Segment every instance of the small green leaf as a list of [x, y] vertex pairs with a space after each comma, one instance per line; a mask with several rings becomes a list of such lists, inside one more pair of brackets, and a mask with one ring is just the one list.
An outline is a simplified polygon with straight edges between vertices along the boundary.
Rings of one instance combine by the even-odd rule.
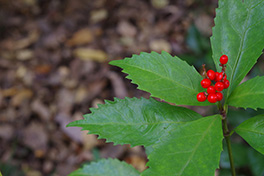
[[193, 111], [186, 108], [173, 106], [168, 104], [157, 101], [151, 98], [150, 99], [140, 98], [142, 99], [132, 98], [127, 98], [123, 99], [117, 99], [113, 102], [107, 100], [105, 105], [99, 105], [98, 109], [91, 108], [92, 113], [84, 116], [85, 120], [74, 121], [67, 126], [72, 126], [81, 127], [85, 130], [89, 130], [89, 133], [94, 134], [98, 134], [100, 138], [106, 138], [108, 142], [113, 142], [116, 144], [131, 144], [132, 146], [141, 145], [149, 146], [157, 142], [160, 137], [167, 134], [167, 132], [176, 126], [184, 122], [196, 120], [202, 117], [201, 115]]
[[235, 132], [236, 132], [244, 139], [256, 150], [263, 154], [264, 154], [264, 115], [260, 115], [256, 116], [247, 120], [238, 126], [235, 130]]
[[139, 89], [146, 91], [151, 93], [153, 97], [157, 97], [171, 103], [189, 105], [213, 105], [208, 102], [197, 102], [196, 95], [200, 92], [204, 91], [200, 84], [202, 77], [196, 70], [196, 69], [188, 64], [177, 57], [173, 57], [169, 54], [165, 52], [159, 54], [155, 52], [147, 53], [142, 52], [140, 55], [133, 55], [132, 58], [126, 58], [123, 60], [118, 60], [110, 62], [110, 64], [123, 68], [123, 72], [129, 74], [127, 78], [132, 80], [132, 84], [133, 83], [137, 84]]
[[130, 165], [124, 162], [122, 162], [116, 159], [104, 159], [97, 162], [94, 162], [90, 164], [84, 165], [83, 168], [81, 168], [71, 173], [69, 176], [111, 176], [138, 176], [140, 175], [139, 172]]
[[220, 55], [226, 54], [229, 58], [226, 69], [227, 77], [230, 82], [230, 86], [227, 92], [227, 96], [229, 96], [237, 85], [238, 85], [254, 65], [261, 54], [264, 47], [264, 34], [263, 30], [264, 26], [264, 0], [219, 0], [219, 7], [216, 11], [215, 26], [213, 29], [213, 35], [211, 39], [213, 54], [213, 58], [218, 71], [220, 71], [219, 61]]
[[172, 130], [166, 138], [162, 138], [160, 143], [154, 145], [154, 149], [149, 156], [149, 160], [148, 165], [150, 168], [143, 172], [143, 176], [159, 176], [163, 175], [170, 176], [174, 175], [181, 176], [211, 176], [215, 174], [215, 169], [219, 167], [220, 154], [222, 150], [222, 143], [223, 135], [222, 130], [221, 115], [215, 115], [207, 117], [194, 121], [188, 122], [184, 124], [179, 125], [176, 129]]
[[232, 106], [238, 107], [249, 108], [255, 109], [260, 108], [264, 109], [264, 76], [259, 77], [259, 76], [256, 77], [251, 79], [245, 82], [240, 85], [234, 90], [229, 98], [227, 103]]

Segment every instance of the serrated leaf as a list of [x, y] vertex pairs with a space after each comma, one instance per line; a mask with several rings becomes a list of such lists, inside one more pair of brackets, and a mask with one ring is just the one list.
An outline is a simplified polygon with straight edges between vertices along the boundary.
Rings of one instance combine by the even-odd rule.
[[213, 105], [208, 102], [197, 102], [196, 95], [200, 92], [204, 91], [200, 84], [202, 77], [196, 70], [196, 69], [188, 64], [177, 57], [172, 57], [169, 53], [163, 52], [160, 54], [155, 52], [147, 53], [143, 52], [139, 55], [133, 55], [132, 58], [126, 58], [123, 60], [118, 60], [110, 62], [111, 65], [114, 65], [122, 68], [124, 73], [128, 74], [127, 78], [132, 80], [132, 83], [138, 84], [138, 89], [140, 89], [151, 93], [153, 97], [157, 97], [171, 103], [189, 105]]
[[104, 159], [97, 162], [92, 162], [91, 164], [87, 164], [85, 165], [81, 168], [71, 173], [69, 176], [111, 176], [138, 176], [140, 175], [139, 172], [130, 165], [124, 162], [122, 162], [116, 159]]
[[242, 80], [250, 70], [256, 62], [258, 58], [262, 53], [264, 46], [264, 34], [263, 30], [264, 26], [264, 0], [219, 0], [219, 7], [216, 11], [215, 26], [213, 29], [213, 35], [211, 39], [213, 54], [213, 58], [218, 71], [220, 71], [219, 61], [220, 55], [226, 54], [229, 58], [226, 69], [227, 77], [230, 82], [230, 86], [227, 91], [227, 96], [229, 96], [234, 89]]
[[256, 150], [263, 154], [264, 154], [264, 115], [259, 115], [245, 121], [236, 128], [235, 131], [237, 133], [244, 139], [247, 141], [249, 145], [250, 145]]
[[257, 77], [256, 77], [245, 82], [240, 85], [234, 90], [229, 98], [227, 103], [232, 106], [238, 107], [249, 108], [255, 109], [260, 108], [264, 109], [264, 76], [259, 77], [258, 75]]
[[157, 101], [151, 98], [150, 99], [140, 98], [142, 99], [132, 98], [127, 98], [123, 99], [117, 99], [113, 102], [107, 101], [105, 105], [100, 105], [98, 109], [91, 108], [92, 113], [84, 116], [85, 120], [74, 121], [67, 126], [72, 126], [81, 127], [85, 130], [89, 130], [89, 133], [98, 134], [100, 138], [106, 138], [108, 142], [113, 142], [116, 144], [131, 144], [132, 146], [141, 145], [149, 146], [157, 142], [160, 137], [167, 134], [167, 131], [182, 123], [189, 121], [196, 120], [202, 117], [201, 115], [193, 111], [186, 108], [173, 106], [168, 104]]
[[150, 168], [143, 172], [142, 176], [158, 176], [162, 175], [171, 176], [207, 176], [214, 175], [215, 169], [219, 167], [220, 154], [222, 150], [222, 141], [223, 137], [221, 121], [221, 115], [214, 115], [180, 125], [176, 129], [172, 130], [166, 138], [162, 138], [160, 143], [154, 145], [154, 149], [149, 156], [149, 160], [148, 165]]

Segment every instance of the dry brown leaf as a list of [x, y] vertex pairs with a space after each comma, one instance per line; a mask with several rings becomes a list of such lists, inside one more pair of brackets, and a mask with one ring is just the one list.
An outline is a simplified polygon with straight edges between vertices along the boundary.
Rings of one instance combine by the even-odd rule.
[[91, 12], [91, 14], [90, 18], [93, 23], [96, 23], [101, 21], [107, 18], [108, 14], [108, 13], [106, 9], [102, 9], [98, 10], [95, 10]]
[[0, 91], [3, 96], [6, 97], [15, 96], [13, 95], [17, 94], [18, 91], [17, 88], [12, 87], [12, 88], [1, 90], [3, 91]]
[[137, 31], [135, 27], [136, 26], [134, 26], [130, 23], [126, 21], [123, 21], [119, 22], [119, 23], [117, 27], [117, 31], [123, 36], [130, 37], [134, 37], [136, 35]]
[[35, 72], [39, 74], [48, 74], [51, 70], [52, 66], [51, 68], [51, 65], [45, 64], [41, 65], [39, 65], [34, 68]]
[[23, 61], [28, 60], [33, 58], [33, 51], [28, 49], [23, 49], [25, 50], [18, 50], [16, 53], [16, 58], [19, 60]]
[[144, 157], [141, 157], [136, 155], [132, 155], [132, 156], [126, 158], [125, 161], [130, 164], [134, 167], [141, 172], [145, 170], [147, 168], [146, 165], [146, 161]]
[[38, 99], [34, 101], [31, 105], [31, 107], [33, 111], [34, 112], [39, 115], [39, 116], [42, 120], [46, 121], [50, 120], [51, 116], [51, 114], [50, 109], [39, 100]]
[[169, 0], [151, 0], [151, 4], [156, 8], [162, 8], [166, 7], [169, 3]]
[[195, 16], [195, 21], [194, 19], [195, 25], [201, 33], [207, 36], [211, 36], [212, 34], [212, 29], [211, 29], [213, 25], [213, 19], [209, 16], [206, 14], [201, 14], [197, 16]]
[[128, 93], [125, 86], [123, 79], [116, 73], [114, 72], [110, 72], [110, 71], [106, 74], [107, 76], [110, 80], [112, 84], [114, 90], [115, 96], [115, 97], [123, 99], [124, 98], [128, 95]]
[[81, 86], [76, 90], [75, 97], [75, 103], [82, 103], [85, 99], [87, 96], [88, 90], [87, 92], [87, 87]]
[[160, 53], [161, 51], [165, 51], [169, 53], [171, 53], [171, 47], [170, 43], [165, 40], [161, 39], [156, 39], [158, 40], [154, 40], [150, 42], [150, 49], [152, 50]]
[[107, 55], [104, 51], [100, 50], [93, 49], [87, 48], [78, 48], [74, 50], [74, 56], [80, 58], [80, 59], [85, 61], [87, 60], [91, 60], [101, 62], [103, 62], [107, 60]]
[[19, 91], [18, 92], [15, 96], [12, 97], [11, 102], [12, 106], [20, 106], [24, 101], [28, 101], [33, 95], [33, 94], [32, 90], [28, 89], [24, 89]]
[[80, 30], [75, 33], [74, 34], [71, 39], [68, 40], [66, 44], [69, 46], [73, 46], [87, 44], [92, 42], [94, 38], [92, 33], [91, 30], [90, 30], [86, 28]]
[[36, 29], [35, 31], [31, 31], [29, 35], [28, 37], [27, 35], [27, 37], [20, 40], [16, 41], [11, 45], [13, 45], [12, 48], [9, 49], [16, 49], [14, 50], [22, 49], [27, 47], [39, 39], [39, 33]]

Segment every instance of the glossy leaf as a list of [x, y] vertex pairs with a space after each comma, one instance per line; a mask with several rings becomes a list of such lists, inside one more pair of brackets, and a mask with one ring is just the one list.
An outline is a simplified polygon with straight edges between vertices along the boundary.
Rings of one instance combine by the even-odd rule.
[[162, 138], [160, 143], [154, 145], [154, 149], [149, 156], [149, 160], [148, 165], [150, 168], [143, 172], [142, 176], [158, 176], [163, 175], [192, 176], [190, 175], [201, 176], [214, 175], [215, 169], [219, 167], [220, 154], [222, 150], [222, 143], [223, 135], [222, 130], [221, 115], [214, 115], [216, 116], [211, 116], [177, 126], [177, 128], [171, 131], [166, 138]]
[[111, 65], [114, 65], [122, 68], [124, 73], [128, 74], [127, 78], [132, 80], [132, 83], [138, 84], [138, 89], [140, 89], [151, 93], [153, 97], [157, 97], [166, 101], [177, 104], [194, 105], [212, 105], [208, 102], [197, 102], [196, 95], [200, 92], [204, 91], [200, 84], [202, 77], [196, 70], [196, 69], [188, 64], [177, 57], [173, 57], [169, 54], [165, 52], [159, 54], [155, 52], [147, 53], [142, 52], [140, 55], [133, 55], [132, 58], [126, 58], [123, 60], [118, 60], [110, 62]]
[[115, 176], [138, 176], [140, 175], [139, 172], [130, 165], [124, 162], [122, 162], [116, 159], [104, 159], [97, 162], [92, 162], [94, 163], [84, 165], [83, 167], [71, 173], [69, 176], [106, 176], [110, 175]]
[[116, 144], [131, 144], [132, 146], [139, 145], [143, 145], [148, 146], [153, 144], [157, 142], [160, 137], [167, 134], [167, 131], [171, 129], [184, 122], [196, 120], [202, 117], [201, 115], [193, 111], [186, 108], [173, 106], [168, 104], [157, 101], [151, 98], [150, 99], [140, 98], [142, 99], [132, 98], [126, 98], [124, 99], [117, 99], [113, 102], [109, 101], [106, 101], [105, 105], [99, 105], [98, 109], [91, 108], [91, 114], [84, 115], [84, 120], [81, 120], [70, 123], [68, 126], [72, 126], [81, 127], [85, 130], [89, 130], [89, 133], [98, 134], [102, 138], [106, 138], [108, 142], [113, 142]]
[[236, 133], [237, 133], [244, 139], [256, 150], [263, 154], [264, 154], [264, 115], [258, 115], [258, 116], [251, 118], [247, 120], [241, 124], [235, 129]]
[[220, 55], [226, 54], [229, 58], [226, 69], [227, 77], [230, 81], [230, 86], [227, 92], [228, 97], [234, 89], [242, 80], [250, 70], [256, 62], [258, 58], [262, 53], [264, 46], [264, 34], [263, 30], [264, 26], [264, 0], [219, 0], [219, 7], [216, 11], [215, 26], [213, 29], [213, 35], [211, 39], [213, 54], [213, 58], [218, 71], [220, 71], [219, 61]]
[[248, 108], [252, 108], [256, 110], [257, 108], [261, 108], [264, 109], [264, 76], [259, 77], [258, 75], [257, 77], [256, 77], [245, 82], [240, 85], [236, 88], [228, 99], [228, 104], [232, 106], [239, 107]]

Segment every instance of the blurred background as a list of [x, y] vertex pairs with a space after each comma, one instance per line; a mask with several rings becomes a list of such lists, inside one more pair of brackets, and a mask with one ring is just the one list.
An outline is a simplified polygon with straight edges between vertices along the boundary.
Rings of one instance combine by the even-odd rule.
[[[207, 63], [207, 68], [214, 68], [211, 56], [210, 39], [217, 0], [104, 0], [0, 0], [0, 170], [4, 176], [65, 176], [85, 163], [108, 157], [117, 158], [131, 164], [140, 171], [146, 169], [147, 158], [143, 147], [115, 146], [102, 140], [97, 140], [96, 135], [87, 135], [78, 128], [68, 128], [64, 126], [71, 121], [81, 119], [83, 114], [89, 113], [89, 107], [95, 107], [105, 99], [112, 100], [114, 96], [120, 98], [129, 97], [149, 97], [148, 93], [136, 89], [136, 85], [125, 79], [125, 74], [121, 73], [121, 69], [108, 65], [108, 61], [129, 57], [133, 54], [138, 54], [142, 51], [160, 51], [164, 50], [185, 60], [196, 67], [200, 72], [202, 63]], [[264, 174], [264, 157], [250, 148], [241, 138], [234, 136], [234, 148], [236, 164], [240, 175], [255, 176], [260, 176]], [[264, 111], [230, 109], [230, 124], [233, 128], [246, 119]], [[221, 165], [222, 171], [216, 174], [223, 175], [229, 175], [228, 170], [229, 166], [227, 152], [222, 154]], [[249, 74], [245, 80], [256, 75], [263, 75], [264, 69], [263, 58]], [[204, 115], [216, 113], [215, 109], [203, 107], [189, 107]]]

